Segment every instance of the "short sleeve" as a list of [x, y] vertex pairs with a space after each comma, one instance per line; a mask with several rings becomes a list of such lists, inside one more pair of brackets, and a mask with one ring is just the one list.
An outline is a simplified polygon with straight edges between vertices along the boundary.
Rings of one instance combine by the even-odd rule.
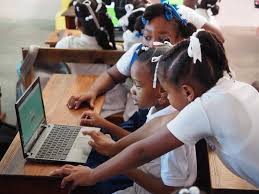
[[132, 64], [130, 63], [135, 51], [140, 44], [138, 43], [136, 44], [134, 44], [127, 52], [123, 54], [116, 64], [116, 66], [119, 72], [124, 75], [126, 76], [130, 76], [131, 72], [131, 68]]
[[190, 23], [192, 23], [195, 27], [199, 29], [200, 28], [202, 28], [207, 21], [206, 22], [206, 18], [200, 15], [192, 9], [188, 7], [181, 5], [182, 6], [178, 6], [178, 11], [180, 15]]
[[202, 105], [200, 98], [197, 98], [197, 99], [188, 105], [178, 114], [176, 118], [171, 121], [167, 124], [167, 127], [172, 134], [178, 139], [185, 144], [189, 144], [193, 145], [198, 141], [201, 139], [212, 135], [211, 129], [208, 117]]

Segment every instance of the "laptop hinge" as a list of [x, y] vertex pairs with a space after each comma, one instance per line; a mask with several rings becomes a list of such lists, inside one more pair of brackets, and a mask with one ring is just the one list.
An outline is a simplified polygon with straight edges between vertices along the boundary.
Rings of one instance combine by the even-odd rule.
[[31, 151], [35, 144], [38, 140], [42, 133], [47, 127], [46, 123], [43, 121], [43, 123], [39, 126], [38, 133], [36, 137], [33, 141], [34, 142], [31, 142], [30, 146], [28, 148], [28, 152], [26, 154], [27, 156], [32, 155]]

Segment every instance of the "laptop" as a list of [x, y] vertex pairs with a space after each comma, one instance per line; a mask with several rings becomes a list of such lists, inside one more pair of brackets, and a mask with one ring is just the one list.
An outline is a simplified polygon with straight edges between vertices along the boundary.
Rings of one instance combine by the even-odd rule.
[[[47, 123], [45, 113], [40, 82], [39, 78], [37, 78], [24, 93], [22, 97], [16, 102], [15, 106], [17, 118], [18, 126], [23, 154], [25, 159], [34, 161], [43, 162], [59, 162], [83, 164], [86, 162], [89, 155], [91, 151], [91, 146], [87, 144], [91, 137], [82, 135], [82, 130], [85, 130], [85, 127], [75, 126], [59, 125]], [[91, 127], [87, 127], [87, 129], [94, 130], [99, 130], [99, 128]]]

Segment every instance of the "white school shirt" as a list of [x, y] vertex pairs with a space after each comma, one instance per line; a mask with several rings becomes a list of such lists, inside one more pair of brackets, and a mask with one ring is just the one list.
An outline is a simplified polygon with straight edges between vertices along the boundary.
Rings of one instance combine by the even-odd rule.
[[[181, 16], [189, 22], [193, 24], [197, 29], [202, 28], [206, 22], [206, 19], [202, 16], [197, 13], [192, 9], [188, 7], [181, 5], [179, 6], [178, 7], [178, 11]], [[140, 44], [141, 43], [137, 43], [133, 45], [132, 46], [121, 58], [120, 58], [116, 64], [116, 66], [119, 72], [124, 75], [129, 77], [131, 73], [131, 68], [132, 64], [130, 63], [136, 49]]]
[[[194, 182], [196, 178], [197, 170], [196, 157], [195, 146], [184, 145], [180, 147], [176, 150], [169, 152], [161, 157], [154, 160], [150, 162], [145, 164], [138, 168], [139, 169], [148, 174], [150, 174], [157, 178], [161, 178], [165, 185], [178, 187], [183, 186], [191, 186], [193, 182]], [[148, 111], [146, 123], [153, 119], [161, 116], [170, 114], [176, 111], [171, 105], [161, 110], [157, 111], [154, 106]], [[135, 183], [132, 186], [124, 190], [118, 191], [114, 194], [151, 194], [142, 187]]]
[[259, 94], [253, 87], [245, 83], [226, 78], [221, 78], [215, 86], [201, 96], [197, 98], [183, 109], [174, 120], [168, 123], [167, 127], [175, 137], [184, 143], [193, 145], [200, 139], [205, 138], [209, 144], [213, 145], [217, 154], [225, 165], [234, 173], [256, 186], [259, 187], [259, 119], [258, 115], [259, 105]]
[[[83, 49], [100, 50], [104, 50], [99, 46], [95, 37], [89, 36], [85, 34], [81, 33], [80, 36], [73, 36], [73, 35], [62, 38], [56, 45], [56, 48], [72, 48]], [[70, 68], [72, 74], [83, 74], [94, 75], [98, 75], [105, 71], [109, 69], [109, 66], [104, 64], [87, 64], [87, 65], [79, 63], [69, 63], [68, 65]]]
[[134, 44], [142, 42], [141, 41], [142, 37], [137, 35], [138, 33], [137, 31], [133, 31], [133, 32], [129, 30], [126, 30], [123, 34], [123, 45], [124, 51], [126, 51], [130, 49]]

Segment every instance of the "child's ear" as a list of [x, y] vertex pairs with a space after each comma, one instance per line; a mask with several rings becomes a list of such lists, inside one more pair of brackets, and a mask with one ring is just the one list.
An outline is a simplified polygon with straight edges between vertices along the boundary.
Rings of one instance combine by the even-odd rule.
[[185, 84], [181, 86], [182, 90], [183, 93], [189, 103], [193, 101], [195, 96], [194, 89], [190, 86]]

